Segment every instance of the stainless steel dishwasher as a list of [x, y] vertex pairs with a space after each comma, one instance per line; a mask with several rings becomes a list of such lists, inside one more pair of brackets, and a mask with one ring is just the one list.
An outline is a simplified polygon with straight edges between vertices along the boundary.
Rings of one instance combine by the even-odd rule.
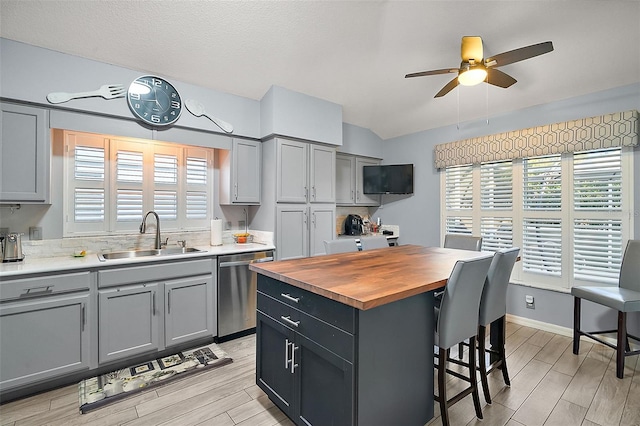
[[249, 264], [274, 261], [274, 254], [273, 250], [219, 256], [218, 260], [217, 299], [218, 331], [218, 339], [245, 332], [251, 332], [256, 326], [257, 274], [249, 270]]

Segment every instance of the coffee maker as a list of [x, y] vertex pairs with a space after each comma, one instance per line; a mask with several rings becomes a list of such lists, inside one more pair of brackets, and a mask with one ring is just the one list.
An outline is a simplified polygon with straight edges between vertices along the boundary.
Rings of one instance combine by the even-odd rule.
[[1, 242], [2, 256], [2, 262], [22, 261], [24, 257], [22, 250], [21, 238], [22, 234], [20, 233], [12, 233], [5, 235]]

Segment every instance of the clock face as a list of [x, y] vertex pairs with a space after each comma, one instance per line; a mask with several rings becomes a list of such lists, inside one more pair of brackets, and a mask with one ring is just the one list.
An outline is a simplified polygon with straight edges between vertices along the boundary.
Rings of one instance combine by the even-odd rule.
[[141, 120], [153, 126], [164, 126], [169, 125], [177, 121], [182, 111], [182, 103], [180, 95], [174, 87], [168, 82], [161, 78], [153, 76], [142, 76], [133, 81], [129, 87], [128, 92], [128, 104], [133, 114]]

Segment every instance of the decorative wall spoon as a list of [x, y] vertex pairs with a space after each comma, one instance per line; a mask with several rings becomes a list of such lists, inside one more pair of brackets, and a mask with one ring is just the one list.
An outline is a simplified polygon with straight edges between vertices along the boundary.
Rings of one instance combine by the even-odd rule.
[[190, 113], [197, 117], [203, 116], [208, 118], [215, 124], [227, 133], [233, 133], [233, 126], [230, 124], [220, 119], [207, 114], [205, 110], [203, 105], [199, 102], [193, 99], [187, 99], [185, 102], [185, 106]]

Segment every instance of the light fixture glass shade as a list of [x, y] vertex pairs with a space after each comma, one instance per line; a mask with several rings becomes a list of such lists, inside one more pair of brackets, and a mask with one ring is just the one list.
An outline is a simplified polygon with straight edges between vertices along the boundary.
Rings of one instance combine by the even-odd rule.
[[480, 83], [486, 79], [487, 73], [485, 69], [481, 68], [471, 68], [459, 74], [458, 78], [458, 82], [462, 85], [467, 86], [471, 86], [476, 85]]

